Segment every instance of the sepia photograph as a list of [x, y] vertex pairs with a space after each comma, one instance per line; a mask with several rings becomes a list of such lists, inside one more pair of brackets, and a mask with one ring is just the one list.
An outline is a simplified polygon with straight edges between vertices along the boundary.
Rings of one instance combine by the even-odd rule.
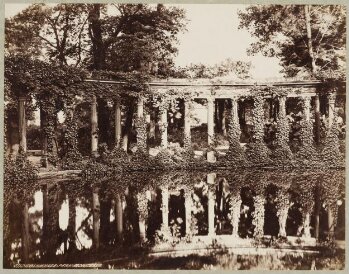
[[5, 3], [4, 37], [3, 170], [3, 269], [77, 269], [208, 270], [345, 270], [345, 243], [346, 57], [347, 6], [338, 4], [232, 4], [58, 3]]

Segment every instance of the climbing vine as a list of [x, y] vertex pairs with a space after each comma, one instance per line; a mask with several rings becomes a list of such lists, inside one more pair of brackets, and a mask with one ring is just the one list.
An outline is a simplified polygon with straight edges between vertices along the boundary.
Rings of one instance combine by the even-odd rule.
[[280, 110], [279, 110], [277, 122], [276, 141], [276, 147], [272, 155], [274, 162], [277, 161], [282, 163], [286, 163], [294, 158], [291, 150], [289, 146], [289, 138], [290, 126], [288, 120], [286, 116], [286, 108], [285, 104], [286, 102], [286, 98], [287, 97], [283, 96], [279, 98], [279, 106]]
[[266, 164], [270, 163], [270, 154], [271, 154], [269, 150], [264, 142], [264, 107], [263, 109], [264, 102], [264, 98], [262, 93], [258, 93], [253, 95], [254, 101], [254, 107], [252, 112], [254, 129], [253, 132], [253, 142], [249, 143], [247, 146], [246, 152], [247, 158], [251, 163]]

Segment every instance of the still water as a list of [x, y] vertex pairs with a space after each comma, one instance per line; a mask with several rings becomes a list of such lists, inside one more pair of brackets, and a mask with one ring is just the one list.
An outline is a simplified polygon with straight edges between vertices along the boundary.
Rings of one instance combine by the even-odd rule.
[[[257, 237], [267, 249], [273, 239], [288, 238], [284, 247], [290, 247], [290, 243], [306, 239], [303, 249], [309, 242], [310, 250], [318, 252], [315, 237], [318, 244], [333, 235], [336, 240], [344, 240], [345, 214], [345, 183], [343, 170], [320, 171], [280, 171], [244, 170], [226, 171], [220, 170], [207, 172], [179, 172], [129, 173], [95, 182], [88, 179], [41, 183], [35, 191], [28, 211], [29, 217], [29, 229], [25, 232], [23, 228], [23, 218], [20, 212], [21, 203], [15, 202], [11, 205], [9, 262], [11, 266], [22, 261], [22, 240], [25, 236], [29, 238], [29, 261], [35, 263], [88, 263], [112, 261], [125, 256], [125, 252], [131, 252], [135, 259], [144, 258], [146, 254], [184, 249], [192, 247], [202, 250], [209, 248], [214, 250], [221, 249], [227, 252], [216, 260], [216, 264], [226, 269], [239, 269], [231, 263], [238, 260], [240, 265], [246, 264], [246, 260], [251, 262], [267, 260], [263, 254], [237, 255], [239, 248], [254, 248]], [[197, 267], [191, 268], [216, 269], [215, 263], [207, 264], [212, 258], [206, 254], [200, 257], [197, 250], [194, 255], [186, 254]], [[133, 265], [128, 262], [118, 266], [127, 268], [146, 268], [146, 262]], [[149, 268], [161, 268], [163, 257], [158, 264], [148, 264]], [[111, 262], [108, 267], [118, 268], [117, 264]], [[279, 260], [288, 257], [283, 256], [274, 257]], [[259, 255], [265, 258], [257, 260]]]

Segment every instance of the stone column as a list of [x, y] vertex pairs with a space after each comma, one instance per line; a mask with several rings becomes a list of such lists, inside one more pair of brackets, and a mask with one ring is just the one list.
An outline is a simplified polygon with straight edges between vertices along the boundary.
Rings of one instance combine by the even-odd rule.
[[317, 145], [319, 144], [320, 140], [320, 122], [321, 124], [320, 117], [321, 117], [320, 110], [320, 101], [318, 93], [315, 97], [315, 141]]
[[98, 249], [100, 245], [100, 239], [99, 235], [100, 225], [100, 208], [99, 195], [98, 193], [99, 189], [98, 188], [94, 188], [93, 191], [92, 195], [93, 195], [92, 200], [92, 204], [93, 224], [93, 247]]
[[144, 116], [144, 99], [141, 97], [138, 98], [137, 107], [137, 117], [139, 118], [143, 118]]
[[25, 106], [26, 98], [24, 97], [20, 97], [19, 100], [18, 108], [19, 120], [19, 144], [22, 148], [25, 153], [27, 149], [26, 130], [26, 123]]
[[118, 194], [116, 195], [115, 212], [116, 226], [117, 240], [118, 242], [122, 242], [123, 238], [123, 214], [122, 199], [120, 194]]
[[97, 133], [98, 127], [97, 108], [97, 103], [96, 96], [94, 95], [92, 96], [91, 111], [91, 154], [93, 155], [97, 153], [98, 149], [98, 131]]
[[117, 98], [114, 104], [115, 108], [115, 144], [116, 148], [120, 148], [121, 136], [121, 113], [120, 98]]
[[232, 111], [231, 112], [232, 116], [231, 118], [233, 119], [234, 123], [239, 124], [238, 109], [238, 102], [236, 97], [232, 97], [231, 100], [232, 107]]
[[185, 193], [185, 219], [186, 235], [189, 235], [191, 232], [191, 223], [192, 205], [192, 197], [190, 191], [189, 193]]
[[208, 136], [208, 144], [209, 146], [212, 145], [214, 138], [214, 101], [212, 98], [208, 98], [207, 101], [207, 118]]
[[286, 115], [286, 101], [287, 97], [285, 96], [281, 96], [279, 99], [279, 108], [280, 116], [285, 117]]
[[336, 95], [333, 93], [328, 96], [329, 104], [329, 112], [328, 116], [329, 122], [329, 129], [330, 129], [334, 121], [334, 117], [335, 105]]
[[310, 121], [310, 104], [311, 98], [310, 96], [306, 96], [303, 98], [304, 102], [304, 113], [306, 121]]
[[163, 188], [162, 189], [162, 223], [164, 228], [167, 229], [168, 227], [169, 220], [168, 217], [169, 213], [168, 209], [169, 199], [168, 189], [169, 188], [165, 187]]
[[207, 175], [208, 193], [208, 235], [214, 235], [215, 233], [215, 225], [214, 221], [215, 215], [214, 209], [215, 201], [215, 195], [214, 191], [216, 174], [214, 173], [210, 173]]
[[140, 97], [138, 98], [137, 107], [137, 126], [136, 124], [137, 132], [137, 150], [140, 151], [145, 152], [147, 148], [147, 139], [146, 128], [147, 128], [145, 123], [146, 123], [144, 115], [144, 98]]
[[185, 103], [184, 110], [184, 136], [185, 140], [184, 145], [190, 145], [191, 143], [191, 120], [190, 113], [191, 103], [190, 99], [185, 99], [184, 105]]
[[333, 214], [332, 210], [328, 204], [328, 211], [327, 209], [328, 215], [328, 228], [329, 238], [333, 238], [334, 236], [334, 221]]
[[210, 146], [213, 145], [214, 139], [214, 101], [212, 98], [208, 98], [207, 101], [207, 117], [208, 137], [208, 145], [209, 149], [207, 152], [207, 161], [210, 162], [215, 162], [216, 160], [214, 153], [215, 152], [210, 150]]
[[48, 166], [48, 139], [46, 134], [44, 131], [44, 129], [47, 125], [47, 115], [42, 107], [40, 107], [40, 128], [42, 132], [41, 145], [42, 145], [41, 154], [41, 166], [47, 168]]
[[161, 132], [161, 147], [163, 148], [167, 148], [168, 146], [168, 141], [167, 137], [168, 133], [167, 128], [167, 110], [165, 109], [161, 111], [160, 121], [161, 123], [161, 128], [160, 126]]

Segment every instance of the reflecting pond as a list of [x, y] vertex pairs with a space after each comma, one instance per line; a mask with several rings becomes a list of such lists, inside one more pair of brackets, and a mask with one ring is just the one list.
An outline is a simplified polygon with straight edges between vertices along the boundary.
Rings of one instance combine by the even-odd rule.
[[[345, 239], [345, 182], [343, 170], [310, 171], [274, 170], [218, 170], [207, 172], [188, 171], [123, 173], [111, 178], [107, 177], [97, 181], [93, 178], [41, 181], [28, 208], [28, 218], [23, 218], [21, 201], [12, 201], [10, 208], [10, 246], [5, 251], [4, 257], [8, 267], [23, 262], [24, 251], [28, 253], [29, 263], [53, 263], [57, 264], [100, 263], [97, 267], [108, 268], [138, 268], [165, 269], [169, 268], [196, 269], [283, 269], [297, 261], [300, 269], [334, 267], [321, 265], [330, 255], [322, 248], [329, 239], [335, 239], [337, 243]], [[276, 249], [282, 253], [268, 252], [264, 251]]]

